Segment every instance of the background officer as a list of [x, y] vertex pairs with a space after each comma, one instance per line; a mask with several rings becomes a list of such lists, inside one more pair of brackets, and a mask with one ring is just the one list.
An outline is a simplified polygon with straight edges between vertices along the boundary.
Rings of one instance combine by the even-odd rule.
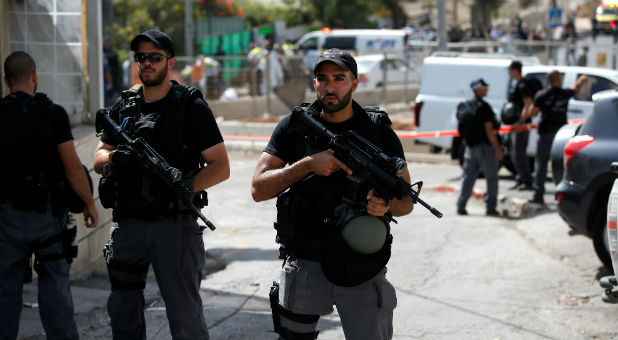
[[[511, 134], [511, 158], [517, 173], [515, 185], [509, 189], [532, 190], [532, 179], [530, 170], [530, 166], [526, 152], [529, 138], [529, 131], [519, 131], [517, 123], [515, 127], [517, 131]], [[527, 79], [522, 76], [522, 64], [518, 61], [513, 61], [508, 68], [509, 77], [517, 81], [510, 94], [508, 100], [513, 103], [520, 112], [526, 111], [531, 104], [535, 94], [538, 89], [534, 89], [532, 85]], [[522, 122], [527, 124], [532, 120], [523, 120]]]
[[[171, 333], [174, 339], [209, 339], [199, 291], [205, 254], [202, 233], [192, 212], [171, 198], [168, 192], [137, 165], [134, 156], [125, 150], [111, 133], [104, 132], [95, 152], [94, 160], [95, 170], [101, 172], [103, 165], [111, 164], [113, 174], [117, 181], [117, 201], [113, 203], [113, 223], [105, 250], [112, 289], [108, 302], [108, 307], [114, 339], [145, 339], [144, 308], [143, 290], [145, 286], [149, 266], [151, 262], [166, 306]], [[198, 90], [170, 82], [170, 70], [175, 62], [173, 43], [164, 32], [149, 30], [135, 37], [131, 43], [143, 87], [124, 98], [111, 108], [111, 116], [119, 125], [123, 122], [133, 137], [141, 137], [174, 167], [182, 171], [184, 180], [195, 193], [222, 182], [229, 177], [229, 163], [224, 143], [212, 112]], [[207, 164], [201, 168], [201, 159]]]
[[78, 334], [73, 315], [73, 304], [70, 287], [69, 274], [72, 257], [67, 253], [72, 239], [67, 240], [66, 227], [68, 214], [66, 195], [62, 188], [68, 184], [85, 204], [84, 217], [87, 227], [94, 228], [97, 224], [97, 213], [85, 172], [75, 150], [67, 113], [61, 106], [54, 104], [43, 93], [36, 93], [37, 77], [35, 62], [26, 52], [12, 52], [4, 62], [5, 82], [11, 93], [0, 101], [0, 150], [4, 160], [0, 172], [0, 339], [16, 339], [22, 305], [22, 286], [31, 254], [35, 254], [35, 269], [38, 274], [38, 300], [41, 319], [48, 339], [78, 339]]
[[[346, 339], [390, 339], [392, 335], [392, 312], [396, 305], [395, 290], [385, 277], [386, 268], [381, 264], [378, 274], [355, 286], [346, 287], [330, 282], [321, 266], [329, 259], [324, 256], [329, 241], [328, 236], [334, 226], [327, 221], [341, 202], [345, 184], [352, 172], [348, 167], [334, 156], [332, 150], [313, 149], [306, 143], [302, 133], [294, 130], [291, 125], [291, 114], [282, 119], [275, 129], [271, 139], [258, 161], [252, 184], [252, 194], [255, 201], [262, 201], [276, 197], [290, 187], [289, 194], [282, 194], [277, 201], [278, 214], [276, 227], [284, 264], [280, 278], [279, 303], [272, 306], [276, 331], [285, 339], [308, 339], [317, 337], [316, 329], [319, 316], [331, 313], [335, 304], [341, 318]], [[304, 109], [335, 134], [353, 130], [376, 144], [388, 155], [404, 158], [403, 149], [397, 136], [388, 124], [372, 115], [351, 99], [358, 83], [356, 62], [350, 54], [336, 49], [325, 50], [315, 63], [313, 83], [319, 98], [312, 104], [307, 104], [295, 109]], [[364, 202], [368, 214], [381, 217], [388, 213], [399, 216], [411, 213], [413, 205], [410, 197], [400, 200], [394, 199], [390, 204], [375, 195], [373, 189], [366, 186], [359, 190], [358, 202]], [[406, 181], [410, 181], [408, 170], [404, 169], [402, 175]]]
[[496, 210], [498, 189], [498, 176], [499, 162], [503, 159], [503, 154], [499, 145], [495, 131], [499, 126], [498, 122], [492, 109], [482, 98], [486, 96], [488, 91], [488, 85], [481, 77], [471, 82], [470, 86], [474, 92], [476, 104], [473, 118], [471, 122], [469, 138], [464, 137], [466, 148], [464, 156], [464, 160], [461, 191], [457, 201], [457, 213], [460, 215], [467, 215], [466, 204], [472, 192], [473, 187], [481, 169], [487, 179], [487, 191], [485, 199], [486, 203], [486, 214], [489, 216], [499, 216], [499, 212]]
[[527, 110], [522, 113], [522, 121], [529, 120], [537, 115], [540, 111], [542, 114], [540, 122], [538, 126], [539, 137], [535, 160], [535, 175], [533, 187], [534, 191], [533, 198], [528, 202], [544, 205], [545, 182], [547, 175], [547, 166], [550, 156], [551, 146], [554, 138], [559, 128], [567, 123], [567, 107], [570, 98], [574, 96], [588, 78], [586, 75], [580, 76], [570, 89], [565, 89], [561, 88], [563, 77], [559, 71], [553, 70], [547, 74], [547, 79], [549, 87], [538, 92], [535, 96], [533, 105]]

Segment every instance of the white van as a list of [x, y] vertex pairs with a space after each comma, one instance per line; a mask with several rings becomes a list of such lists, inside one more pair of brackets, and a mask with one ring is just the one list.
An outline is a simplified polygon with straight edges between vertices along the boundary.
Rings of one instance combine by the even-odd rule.
[[[495, 54], [461, 54], [440, 52], [424, 59], [420, 89], [414, 104], [414, 113], [418, 132], [424, 132], [457, 129], [457, 122], [455, 112], [458, 103], [474, 97], [469, 85], [472, 80], [481, 77], [489, 84], [489, 90], [486, 98], [499, 120], [501, 107], [506, 101], [511, 88], [516, 83], [509, 78], [507, 68], [513, 60], [520, 60], [523, 65], [522, 72], [524, 76], [534, 76], [546, 87], [546, 74], [552, 70], [559, 70], [563, 75], [563, 87], [569, 88], [581, 74], [587, 74], [590, 79], [569, 102], [568, 111], [568, 119], [585, 118], [592, 110], [592, 94], [604, 90], [616, 88], [618, 84], [618, 71], [600, 68], [542, 65], [537, 58]], [[453, 137], [418, 138], [419, 141], [441, 148], [451, 149], [453, 145]], [[538, 132], [532, 131], [527, 152], [530, 157], [535, 155]], [[533, 122], [538, 123], [539, 115]]]
[[407, 43], [407, 35], [406, 31], [399, 29], [321, 29], [323, 30], [307, 33], [296, 42], [301, 50], [305, 50], [320, 51], [325, 49], [336, 48], [353, 51], [361, 54], [378, 53], [403, 52]]

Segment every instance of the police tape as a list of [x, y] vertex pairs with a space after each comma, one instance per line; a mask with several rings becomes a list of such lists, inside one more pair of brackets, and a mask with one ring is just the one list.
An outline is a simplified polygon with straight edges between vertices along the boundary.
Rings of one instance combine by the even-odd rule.
[[[397, 134], [400, 139], [431, 138], [452, 136], [450, 137], [456, 137], [460, 135], [457, 130], [444, 130], [440, 131], [417, 132], [403, 133], [399, 133]], [[258, 141], [268, 141], [271, 136], [243, 135], [223, 135], [224, 140], [235, 140]], [[499, 134], [506, 134], [516, 132], [514, 126], [506, 126], [500, 127], [497, 132]], [[526, 124], [521, 126], [519, 131], [529, 131], [537, 129], [537, 124]], [[586, 120], [584, 117], [579, 119], [573, 119], [568, 121], [567, 124], [583, 124]]]

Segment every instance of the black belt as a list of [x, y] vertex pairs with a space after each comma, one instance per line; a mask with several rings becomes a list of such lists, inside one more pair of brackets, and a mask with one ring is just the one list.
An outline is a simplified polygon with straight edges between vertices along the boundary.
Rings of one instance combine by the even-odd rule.
[[113, 213], [114, 220], [121, 218], [132, 218], [148, 220], [172, 219], [176, 222], [183, 223], [188, 223], [196, 221], [197, 217], [192, 212], [186, 211], [179, 211], [162, 214], [158, 213], [152, 213], [150, 214], [142, 212], [134, 212], [122, 210], [114, 210]]

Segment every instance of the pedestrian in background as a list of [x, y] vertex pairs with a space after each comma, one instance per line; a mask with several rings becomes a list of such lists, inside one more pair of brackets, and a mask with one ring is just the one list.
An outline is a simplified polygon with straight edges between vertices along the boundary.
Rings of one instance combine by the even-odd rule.
[[587, 54], [589, 50], [589, 47], [587, 46], [583, 46], [583, 49], [582, 54], [578, 57], [577, 62], [577, 66], [587, 66]]
[[474, 99], [461, 104], [458, 108], [459, 131], [463, 138], [466, 146], [464, 156], [463, 173], [460, 194], [457, 201], [457, 214], [462, 215], [468, 215], [466, 205], [480, 171], [482, 170], [487, 182], [487, 189], [485, 197], [486, 207], [486, 216], [501, 216], [496, 209], [498, 190], [498, 175], [499, 163], [503, 157], [503, 153], [498, 142], [496, 131], [499, 127], [499, 123], [491, 107], [483, 98], [488, 94], [488, 85], [482, 77], [471, 82], [470, 86], [474, 93]]
[[[511, 158], [516, 171], [515, 185], [508, 189], [528, 190], [532, 190], [532, 180], [529, 161], [526, 153], [529, 137], [529, 131], [520, 131], [521, 126], [517, 123], [514, 127], [517, 131], [510, 134], [511, 142]], [[513, 61], [508, 68], [509, 76], [516, 81], [509, 95], [508, 100], [513, 103], [515, 109], [520, 113], [527, 109], [532, 103], [536, 91], [540, 90], [539, 86], [535, 86], [531, 80], [527, 79], [522, 76], [522, 63], [518, 61]], [[532, 121], [528, 119], [521, 121], [528, 124]]]
[[38, 293], [39, 313], [48, 339], [79, 339], [74, 317], [74, 310], [69, 277], [72, 258], [70, 247], [75, 235], [71, 238], [66, 226], [68, 222], [68, 202], [63, 188], [69, 187], [85, 204], [83, 212], [87, 228], [95, 228], [98, 221], [97, 213], [86, 174], [77, 155], [67, 113], [61, 106], [55, 104], [45, 95], [36, 91], [38, 80], [35, 62], [27, 53], [19, 51], [10, 54], [4, 62], [4, 80], [11, 94], [0, 100], [0, 151], [3, 157], [3, 165], [0, 169], [0, 339], [17, 339], [22, 303], [22, 289], [25, 275], [28, 276], [30, 256], [35, 255], [34, 268], [38, 274]]
[[[175, 200], [161, 181], [142, 168], [136, 157], [109, 131], [105, 130], [95, 151], [94, 160], [95, 171], [102, 174], [104, 166], [107, 186], [99, 185], [99, 196], [104, 207], [113, 209], [113, 220], [108, 242], [104, 251], [112, 290], [107, 305], [114, 339], [146, 339], [143, 292], [151, 262], [164, 301], [172, 339], [208, 339], [209, 335], [203, 313], [203, 307], [199, 292], [205, 256], [202, 232], [190, 207]], [[206, 204], [204, 190], [229, 178], [229, 163], [224, 143], [212, 112], [198, 90], [171, 81], [169, 72], [176, 62], [173, 43], [166, 33], [150, 30], [136, 36], [130, 44], [143, 86], [127, 91], [119, 102], [111, 108], [109, 114], [131, 138], [142, 138], [173, 167], [181, 171], [183, 184], [195, 193], [192, 198], [199, 210]]]
[[550, 156], [551, 146], [554, 138], [559, 128], [567, 123], [567, 107], [570, 98], [574, 96], [588, 78], [586, 75], [580, 76], [570, 89], [565, 89], [561, 88], [563, 78], [561, 74], [558, 70], [553, 70], [547, 74], [547, 79], [549, 87], [538, 92], [535, 96], [533, 105], [528, 110], [523, 112], [521, 119], [522, 122], [534, 117], [540, 112], [542, 113], [540, 122], [538, 126], [539, 138], [536, 152], [534, 169], [535, 173], [534, 184], [534, 193], [532, 199], [528, 202], [537, 204], [544, 205], [545, 184], [547, 173], [547, 166]]

